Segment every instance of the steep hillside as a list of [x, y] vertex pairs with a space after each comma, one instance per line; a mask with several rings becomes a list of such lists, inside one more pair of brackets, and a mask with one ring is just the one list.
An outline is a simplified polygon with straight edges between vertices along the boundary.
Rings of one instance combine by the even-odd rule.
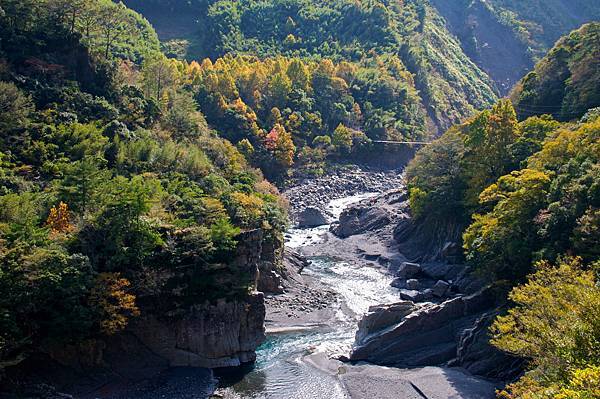
[[598, 89], [600, 85], [600, 23], [590, 23], [559, 40], [552, 50], [535, 67], [530, 73], [517, 84], [511, 95], [520, 118], [525, 118], [532, 115], [549, 114], [560, 120], [569, 120], [580, 117], [589, 109], [600, 106], [600, 93]]
[[415, 76], [415, 83], [428, 114], [430, 126], [442, 131], [472, 114], [474, 110], [488, 107], [498, 94], [505, 95], [523, 75], [527, 74], [559, 37], [587, 22], [600, 18], [600, 6], [593, 0], [514, 1], [510, 0], [459, 0], [453, 1], [431, 0], [384, 1], [359, 3], [348, 0], [337, 0], [324, 3], [305, 0], [252, 1], [208, 0], [183, 1], [173, 0], [126, 0], [127, 4], [145, 14], [158, 29], [166, 51], [174, 56], [198, 59], [209, 57], [213, 60], [228, 53], [264, 56], [286, 55], [305, 58], [326, 57], [338, 60], [357, 60], [374, 55], [392, 54], [399, 55], [406, 66]]
[[[282, 247], [282, 233], [286, 223], [285, 208], [276, 191], [233, 145], [211, 130], [196, 105], [189, 84], [195, 71], [187, 64], [162, 56], [154, 29], [139, 14], [109, 0], [70, 1], [52, 0], [3, 0], [0, 4], [0, 310], [0, 388], [26, 389], [17, 396], [29, 397], [34, 385], [20, 379], [43, 375], [59, 387], [90, 374], [114, 376], [112, 368], [127, 363], [125, 379], [144, 369], [179, 364], [212, 367], [230, 366], [253, 360], [254, 350], [264, 338], [264, 304], [262, 294], [255, 293], [259, 266], [279, 264]], [[232, 333], [226, 337], [206, 327], [215, 324]], [[194, 342], [180, 340], [187, 330], [193, 329]], [[123, 361], [132, 351], [141, 356]], [[86, 389], [103, 384], [102, 377]], [[85, 353], [96, 353], [88, 363]], [[190, 346], [182, 358], [182, 347]]]
[[[415, 75], [415, 83], [433, 126], [442, 130], [472, 114], [474, 110], [489, 106], [497, 97], [493, 82], [463, 51], [459, 42], [450, 34], [436, 10], [420, 0], [407, 2], [389, 1], [362, 3], [346, 0], [336, 0], [323, 3], [305, 0], [252, 1], [210, 0], [193, 2], [197, 7], [194, 11], [186, 5], [175, 6], [173, 2], [155, 0], [151, 3], [129, 0], [127, 4], [145, 13], [157, 27], [165, 27], [167, 18], [156, 11], [179, 13], [180, 7], [186, 7], [197, 15], [197, 33], [191, 36], [185, 34], [180, 38], [188, 39], [188, 58], [210, 58], [214, 60], [227, 54], [247, 54], [263, 57], [271, 57], [279, 55], [317, 59], [325, 57], [338, 61], [359, 61], [385, 55], [398, 56], [409, 71]], [[166, 28], [161, 36], [165, 39], [173, 38]], [[171, 40], [165, 46], [171, 50], [177, 43]]]
[[455, 1], [429, 0], [445, 19], [449, 28], [459, 39], [465, 51], [481, 68], [485, 70], [496, 83], [502, 94], [507, 93], [512, 87], [553, 45], [558, 38], [583, 24], [600, 18], [600, 5], [594, 0], [562, 0], [546, 1], [530, 0], [524, 1], [502, 0], [459, 0]]
[[420, 151], [406, 169], [412, 217], [409, 223], [399, 223], [399, 246], [415, 245], [415, 240], [442, 248], [448, 241], [461, 242], [466, 265], [489, 285], [507, 293], [509, 300], [493, 323], [489, 320], [476, 327], [489, 331], [490, 343], [503, 352], [526, 360], [527, 372], [517, 381], [507, 386], [499, 397], [516, 398], [597, 397], [600, 368], [598, 345], [600, 338], [598, 307], [600, 303], [599, 273], [600, 251], [600, 137], [599, 23], [590, 23], [562, 38], [550, 52], [516, 88], [513, 101], [503, 99], [490, 110], [483, 111], [467, 122], [449, 129], [442, 137]]

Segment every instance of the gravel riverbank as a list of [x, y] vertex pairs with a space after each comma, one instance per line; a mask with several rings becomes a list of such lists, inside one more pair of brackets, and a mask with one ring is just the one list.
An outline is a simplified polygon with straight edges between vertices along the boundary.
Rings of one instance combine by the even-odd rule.
[[288, 198], [290, 205], [290, 215], [293, 221], [299, 213], [308, 207], [320, 208], [329, 218], [333, 216], [327, 206], [331, 201], [355, 195], [359, 193], [381, 193], [403, 186], [402, 171], [397, 169], [391, 170], [376, 169], [364, 166], [349, 165], [347, 166], [334, 166], [327, 170], [324, 175], [320, 177], [300, 180], [289, 182], [287, 187], [281, 191]]

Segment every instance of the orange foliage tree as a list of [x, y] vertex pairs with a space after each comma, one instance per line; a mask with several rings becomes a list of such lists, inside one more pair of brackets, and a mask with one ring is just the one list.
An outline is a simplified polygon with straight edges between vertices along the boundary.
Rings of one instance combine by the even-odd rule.
[[51, 208], [46, 223], [51, 229], [52, 233], [63, 233], [68, 231], [71, 227], [70, 222], [70, 213], [67, 204], [61, 201], [58, 205]]
[[96, 279], [96, 283], [91, 292], [90, 301], [92, 305], [97, 308], [102, 316], [100, 322], [101, 331], [106, 334], [110, 335], [122, 330], [126, 327], [130, 317], [135, 317], [139, 316], [140, 312], [135, 303], [135, 296], [127, 291], [131, 284], [126, 278], [122, 278], [119, 273], [100, 273]]

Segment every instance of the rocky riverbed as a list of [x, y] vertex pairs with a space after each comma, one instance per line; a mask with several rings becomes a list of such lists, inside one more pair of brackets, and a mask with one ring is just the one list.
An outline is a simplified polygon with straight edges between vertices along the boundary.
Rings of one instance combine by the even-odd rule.
[[307, 208], [319, 208], [330, 221], [335, 219], [327, 205], [333, 200], [349, 197], [363, 193], [381, 193], [403, 186], [402, 171], [397, 169], [389, 170], [372, 168], [367, 166], [347, 165], [349, 166], [332, 166], [320, 177], [290, 181], [282, 193], [288, 198], [290, 205], [290, 214], [293, 221], [297, 221], [297, 216]]
[[[487, 304], [481, 296], [463, 299], [457, 288], [461, 267], [441, 262], [419, 265], [411, 262], [419, 251], [417, 242], [406, 244], [396, 240], [398, 226], [403, 226], [410, 217], [401, 178], [397, 172], [372, 172], [353, 168], [337, 176], [342, 185], [339, 189], [327, 181], [306, 181], [285, 191], [293, 204], [301, 197], [303, 203], [291, 206], [297, 214], [307, 207], [320, 210], [331, 224], [292, 229], [286, 236], [288, 261], [282, 273], [286, 276], [279, 292], [265, 295], [267, 341], [257, 352], [257, 362], [253, 371], [221, 386], [217, 393], [226, 398], [420, 398], [460, 398], [491, 399], [499, 383], [474, 376], [462, 367], [452, 367], [448, 360], [472, 361], [478, 356], [471, 343], [479, 343], [486, 326], [475, 326], [469, 336], [462, 334], [471, 324], [479, 322], [479, 316]], [[357, 185], [364, 191], [345, 198], [340, 193], [352, 193], [345, 183], [353, 180], [354, 173], [367, 176], [365, 182], [377, 180], [379, 193], [367, 193], [371, 187]], [[396, 348], [396, 340], [414, 340], [414, 348]], [[396, 360], [409, 353], [417, 362], [403, 364]], [[421, 323], [425, 329], [423, 344], [418, 343]], [[410, 251], [410, 259], [401, 252], [403, 243]], [[454, 254], [450, 245], [444, 253], [450, 257]], [[477, 347], [483, 357], [488, 353], [485, 348]], [[350, 357], [359, 362], [348, 362]], [[388, 353], [386, 347], [395, 349]]]

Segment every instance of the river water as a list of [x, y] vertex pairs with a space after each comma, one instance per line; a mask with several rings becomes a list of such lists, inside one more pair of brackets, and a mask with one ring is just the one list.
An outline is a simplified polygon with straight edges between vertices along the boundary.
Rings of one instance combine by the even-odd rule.
[[[311, 264], [304, 269], [303, 274], [319, 280], [331, 290], [337, 293], [339, 298], [334, 305], [337, 315], [336, 320], [327, 328], [278, 334], [269, 334], [266, 341], [257, 351], [257, 360], [253, 368], [242, 374], [230, 375], [220, 375], [220, 394], [226, 398], [277, 399], [335, 399], [348, 397], [336, 378], [318, 369], [303, 360], [308, 355], [321, 352], [331, 355], [348, 353], [353, 341], [359, 319], [372, 305], [393, 302], [399, 300], [398, 292], [390, 287], [391, 277], [380, 269], [352, 263], [338, 261], [332, 258], [315, 256], [309, 259]], [[308, 243], [319, 242], [328, 231], [328, 225], [311, 229], [293, 229], [288, 232], [286, 243], [289, 247], [299, 249]], [[372, 194], [363, 194], [332, 201], [329, 205], [329, 212], [337, 218], [345, 207], [364, 198], [368, 198]]]

